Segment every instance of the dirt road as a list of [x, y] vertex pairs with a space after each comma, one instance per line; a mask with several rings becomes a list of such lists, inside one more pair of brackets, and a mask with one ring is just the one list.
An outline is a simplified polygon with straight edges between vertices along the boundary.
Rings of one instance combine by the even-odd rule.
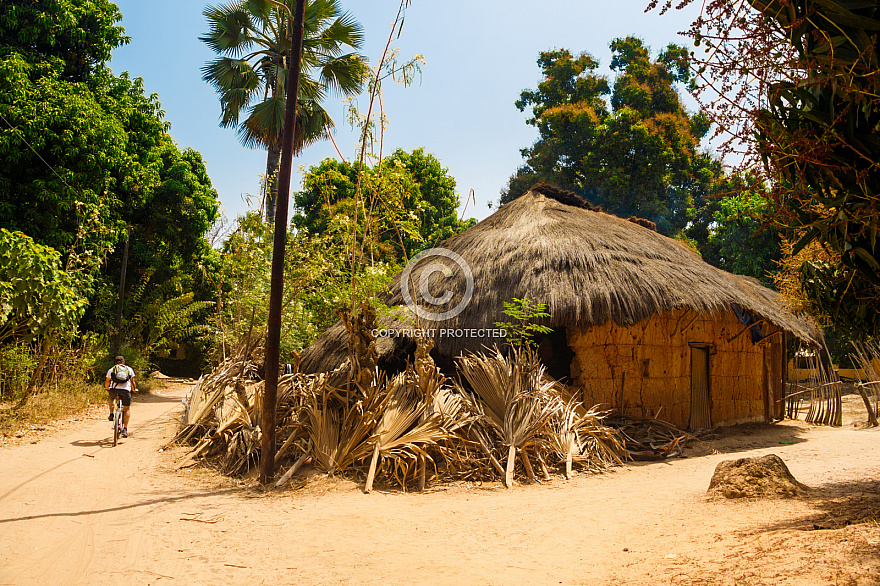
[[[201, 471], [174, 471], [174, 453], [157, 451], [171, 433], [185, 388], [173, 387], [142, 399], [133, 406], [132, 436], [115, 448], [108, 446], [110, 425], [102, 411], [53, 437], [0, 450], [0, 584], [747, 584], [880, 584], [880, 436], [876, 430], [811, 428], [800, 422], [742, 428], [712, 443], [722, 454], [699, 455], [706, 447], [694, 449], [692, 457], [620, 468], [611, 473], [506, 490], [493, 485], [449, 485], [421, 494], [378, 491], [364, 496], [351, 481], [314, 480], [302, 488], [265, 495]], [[797, 479], [815, 489], [809, 498], [781, 501], [713, 502], [702, 496], [719, 460], [769, 453], [781, 455]]]

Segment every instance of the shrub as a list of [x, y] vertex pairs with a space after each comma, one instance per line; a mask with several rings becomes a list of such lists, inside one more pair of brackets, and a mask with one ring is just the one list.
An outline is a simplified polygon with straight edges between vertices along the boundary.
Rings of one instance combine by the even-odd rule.
[[14, 398], [24, 393], [26, 389], [31, 375], [36, 365], [38, 358], [30, 344], [19, 343], [3, 346], [0, 350], [0, 398]]

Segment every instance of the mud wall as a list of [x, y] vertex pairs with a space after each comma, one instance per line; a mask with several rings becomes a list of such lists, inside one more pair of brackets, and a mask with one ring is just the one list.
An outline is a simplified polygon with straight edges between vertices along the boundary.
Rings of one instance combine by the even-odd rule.
[[[765, 396], [782, 388], [780, 368], [766, 368], [764, 352], [775, 358], [781, 354], [773, 345], [782, 343], [783, 334], [774, 334], [765, 342], [753, 345], [749, 331], [737, 336], [745, 328], [731, 311], [713, 314], [700, 314], [684, 309], [658, 314], [633, 326], [618, 326], [613, 322], [583, 330], [570, 329], [567, 341], [576, 355], [571, 365], [571, 378], [582, 388], [584, 405], [602, 404], [605, 408], [616, 408], [630, 415], [661, 418], [683, 428], [689, 424], [691, 395], [691, 345], [709, 348], [710, 398], [710, 416], [713, 425], [725, 425], [765, 419]], [[774, 327], [763, 324], [765, 335], [776, 331]], [[780, 373], [780, 382], [770, 379]]]

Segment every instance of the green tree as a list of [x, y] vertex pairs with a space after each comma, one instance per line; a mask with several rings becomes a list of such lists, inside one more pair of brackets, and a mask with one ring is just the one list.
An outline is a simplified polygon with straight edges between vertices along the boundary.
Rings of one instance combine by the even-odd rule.
[[710, 252], [702, 254], [705, 261], [734, 274], [756, 277], [766, 286], [773, 287], [774, 276], [779, 270], [781, 236], [777, 229], [766, 224], [763, 220], [767, 212], [767, 201], [764, 194], [753, 191], [742, 191], [719, 199], [714, 225], [705, 247]]
[[[348, 305], [351, 298], [350, 243], [339, 233], [310, 234], [301, 231], [288, 237], [285, 258], [285, 279], [281, 344], [284, 361], [288, 361], [289, 351], [298, 351], [307, 346], [338, 319], [335, 311]], [[215, 322], [227, 350], [246, 338], [252, 313], [257, 328], [266, 323], [267, 316], [265, 300], [269, 293], [273, 239], [273, 226], [264, 223], [258, 213], [252, 212], [238, 218], [236, 228], [224, 241], [220, 252], [222, 268]], [[390, 281], [393, 274], [393, 266], [375, 263], [358, 276], [376, 285]], [[218, 343], [218, 355], [223, 352]]]
[[[418, 189], [410, 173], [400, 164], [378, 165], [373, 168], [364, 165], [327, 159], [316, 167], [311, 168], [304, 178], [304, 191], [294, 194], [295, 213], [292, 222], [297, 229], [312, 234], [322, 234], [344, 240], [348, 239], [353, 225], [357, 224], [359, 234], [363, 235], [363, 247], [369, 259], [392, 264], [399, 262], [414, 249], [422, 248], [423, 241], [417, 212], [420, 208]], [[356, 197], [359, 188], [361, 197]]]
[[511, 177], [507, 189], [502, 192], [502, 203], [518, 197], [527, 183], [542, 180], [576, 191], [613, 213], [620, 215], [634, 214], [656, 221], [661, 232], [674, 235], [688, 224], [688, 209], [695, 206], [694, 196], [705, 194], [718, 169], [711, 159], [698, 151], [699, 141], [710, 129], [704, 115], [685, 112], [674, 84], [690, 84], [687, 50], [671, 44], [652, 61], [647, 47], [636, 37], [613, 40], [611, 68], [618, 73], [612, 87], [605, 76], [597, 74], [599, 62], [588, 54], [574, 55], [566, 49], [542, 52], [538, 60], [544, 76], [537, 90], [524, 90], [516, 104], [520, 111], [530, 107], [533, 115], [526, 122], [538, 128], [539, 138], [533, 146], [522, 151], [527, 163]]
[[45, 335], [56, 336], [71, 333], [76, 327], [87, 304], [86, 300], [74, 290], [72, 281], [62, 268], [60, 254], [51, 248], [36, 243], [29, 237], [21, 233], [0, 229], [0, 344], [12, 340], [31, 340]]
[[510, 302], [504, 302], [504, 308], [502, 312], [508, 317], [516, 321], [510, 322], [494, 322], [494, 326], [506, 330], [508, 344], [520, 352], [537, 350], [538, 344], [534, 339], [535, 334], [550, 334], [553, 330], [546, 326], [534, 322], [552, 317], [547, 311], [546, 304], [539, 303], [527, 297], [522, 299], [515, 298]]
[[122, 27], [115, 24], [122, 19], [118, 7], [107, 0], [91, 0], [87, 2], [72, 0], [5, 0], [0, 8], [0, 58], [16, 53], [32, 64], [44, 63], [58, 71], [60, 79], [66, 81], [85, 81], [110, 58], [112, 50], [129, 41]]
[[184, 289], [189, 290], [195, 287], [200, 273], [199, 264], [210, 255], [210, 247], [204, 236], [218, 218], [219, 205], [217, 193], [213, 188], [200, 153], [191, 149], [180, 150], [168, 140], [152, 153], [151, 170], [157, 173], [158, 179], [141, 206], [124, 212], [123, 217], [133, 230], [131, 261], [136, 268], [142, 270], [149, 268], [165, 275], [163, 281], [180, 274], [185, 281]]
[[87, 292], [99, 269], [104, 273], [95, 284], [94, 310], [105, 303], [105, 312], [89, 311], [89, 326], [99, 328], [98, 321], [113, 321], [112, 300], [121, 267], [121, 249], [116, 252], [102, 270], [104, 259], [124, 234], [126, 224], [134, 227], [130, 279], [153, 267], [155, 281], [164, 282], [179, 274], [191, 281], [199, 275], [195, 268], [210, 251], [203, 235], [217, 217], [218, 201], [199, 154], [189, 150], [180, 152], [168, 136], [156, 96], [144, 96], [142, 80], [114, 76], [102, 68], [87, 82], [66, 82], [53, 75], [30, 77], [36, 67], [14, 54], [0, 61], [0, 114], [8, 125], [0, 131], [0, 225], [23, 232], [62, 253], [65, 264]]
[[[104, 332], [115, 326], [115, 300], [122, 254], [119, 244], [127, 225], [132, 227], [132, 252], [128, 268], [129, 284], [150, 281], [150, 294], [143, 299], [167, 300], [191, 291], [197, 300], [213, 299], [214, 293], [202, 275], [216, 269], [216, 260], [203, 235], [217, 217], [218, 204], [199, 153], [179, 149], [171, 139], [158, 96], [145, 94], [142, 79], [113, 75], [104, 62], [115, 47], [126, 41], [116, 6], [103, 1], [77, 2], [58, 0], [41, 3], [13, 2], [0, 8], [0, 202], [0, 225], [29, 235], [35, 242], [55, 249], [78, 294], [91, 299], [83, 324], [94, 331]], [[127, 318], [140, 311], [130, 294], [126, 302]]]
[[0, 146], [0, 225], [26, 233], [37, 241], [62, 252], [67, 256], [75, 247], [100, 256], [116, 241], [120, 227], [119, 202], [134, 196], [140, 187], [139, 182], [125, 178], [137, 176], [135, 163], [126, 151], [127, 137], [124, 117], [113, 114], [120, 104], [113, 104], [109, 91], [99, 98], [85, 82], [62, 82], [55, 71], [42, 77], [35, 73], [37, 67], [28, 63], [17, 53], [0, 60]]
[[455, 192], [456, 180], [448, 174], [448, 168], [443, 167], [438, 159], [433, 155], [425, 152], [423, 148], [418, 148], [409, 152], [398, 148], [386, 161], [386, 166], [405, 170], [413, 180], [413, 195], [412, 199], [415, 203], [415, 213], [418, 218], [420, 241], [429, 246], [454, 235], [469, 226], [469, 223], [460, 222], [457, 217], [460, 198]]
[[880, 121], [880, 70], [877, 41], [880, 18], [876, 2], [750, 0], [746, 4], [721, 2], [709, 3], [690, 29], [696, 44], [704, 46], [705, 56], [695, 53], [695, 69], [706, 81], [696, 93], [717, 126], [728, 135], [721, 152], [736, 153], [743, 166], [762, 176], [770, 187], [768, 221], [787, 233], [794, 244], [785, 258], [781, 289], [792, 293], [796, 304], [826, 318], [844, 335], [856, 340], [880, 336], [880, 256], [876, 239], [880, 220], [880, 143], [876, 140]]
[[296, 213], [293, 218], [294, 227], [312, 234], [321, 234], [338, 228], [340, 220], [357, 217], [362, 222], [367, 221], [364, 211], [355, 212], [354, 208], [355, 194], [359, 179], [363, 193], [375, 195], [370, 230], [376, 241], [378, 257], [388, 262], [398, 262], [470, 226], [471, 222], [462, 222], [456, 217], [459, 199], [455, 192], [455, 180], [433, 155], [419, 148], [409, 152], [399, 149], [372, 168], [329, 159], [310, 169], [304, 178], [304, 190], [294, 195]]
[[796, 252], [814, 240], [833, 254], [832, 262], [805, 262], [800, 269], [802, 285], [815, 308], [826, 314], [843, 333], [856, 340], [880, 336], [880, 250], [877, 237], [880, 230], [880, 144], [875, 137], [880, 126], [880, 61], [875, 37], [880, 24], [876, 5], [800, 0], [783, 10], [776, 1], [751, 3], [767, 18], [771, 19], [795, 50], [802, 74], [768, 86], [768, 107], [756, 114], [757, 145], [778, 185], [775, 196], [783, 223], [803, 234], [792, 252]]
[[[221, 56], [203, 67], [203, 79], [215, 87], [220, 98], [222, 127], [237, 127], [240, 140], [247, 147], [267, 148], [265, 211], [267, 222], [274, 222], [277, 184], [274, 180], [279, 164], [286, 97], [287, 74], [291, 43], [287, 29], [288, 13], [267, 0], [233, 0], [227, 4], [208, 7], [204, 13], [208, 20], [209, 32], [200, 39]], [[334, 123], [320, 104], [329, 90], [349, 97], [359, 94], [368, 75], [365, 57], [356, 52], [363, 43], [363, 28], [349, 13], [343, 13], [338, 0], [306, 0], [303, 56], [293, 149], [295, 154], [310, 144], [327, 136]], [[285, 0], [285, 5], [293, 9], [295, 0]]]
[[[131, 229], [130, 254], [126, 271], [130, 292], [125, 301], [124, 312], [127, 322], [125, 328], [131, 345], [148, 349], [162, 349], [186, 342], [196, 342], [193, 336], [207, 333], [197, 323], [205, 324], [209, 318], [208, 303], [215, 300], [217, 293], [216, 284], [220, 268], [218, 253], [212, 249], [204, 236], [217, 219], [219, 206], [216, 192], [211, 185], [201, 155], [192, 149], [180, 150], [168, 139], [150, 153], [146, 169], [155, 178], [144, 200], [138, 205], [122, 209], [122, 219]], [[106, 331], [115, 326], [116, 295], [122, 263], [122, 247], [118, 246], [107, 260], [107, 266], [98, 283], [86, 324], [91, 330]], [[163, 320], [168, 330], [160, 332], [157, 328]]]

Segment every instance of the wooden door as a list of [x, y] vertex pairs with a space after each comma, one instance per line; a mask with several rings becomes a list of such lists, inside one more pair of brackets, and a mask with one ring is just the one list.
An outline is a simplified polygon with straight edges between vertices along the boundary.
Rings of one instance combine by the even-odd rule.
[[689, 429], [702, 429], [711, 428], [709, 386], [709, 349], [705, 347], [691, 347], [691, 403]]
[[786, 384], [786, 363], [785, 336], [784, 332], [779, 340], [775, 339], [764, 346], [765, 382], [765, 410], [764, 415], [766, 421], [780, 420], [784, 418], [784, 399]]

